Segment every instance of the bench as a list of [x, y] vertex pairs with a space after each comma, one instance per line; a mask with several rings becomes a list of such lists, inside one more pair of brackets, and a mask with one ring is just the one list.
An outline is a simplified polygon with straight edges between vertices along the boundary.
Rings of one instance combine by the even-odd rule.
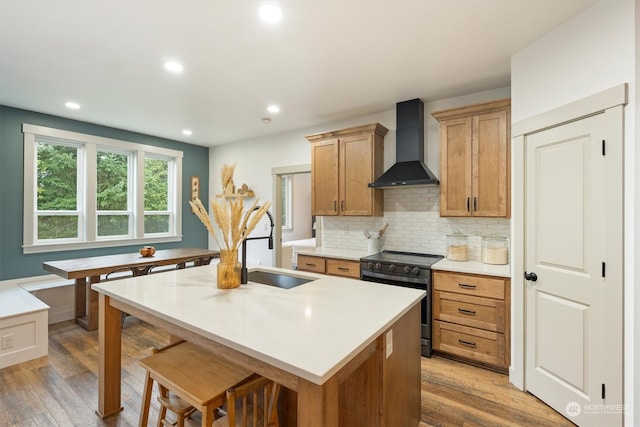
[[40, 357], [48, 355], [48, 314], [49, 306], [23, 288], [18, 286], [0, 288], [0, 369]]

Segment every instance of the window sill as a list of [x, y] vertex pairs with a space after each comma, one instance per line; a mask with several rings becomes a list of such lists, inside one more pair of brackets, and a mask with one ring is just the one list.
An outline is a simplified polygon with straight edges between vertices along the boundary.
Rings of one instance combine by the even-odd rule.
[[27, 246], [23, 245], [23, 254], [29, 254], [55, 252], [66, 251], [92, 249], [96, 248], [117, 247], [125, 246], [146, 245], [182, 241], [182, 235], [178, 236], [166, 236], [135, 239], [103, 240], [99, 241], [66, 243], [46, 244], [31, 245]]

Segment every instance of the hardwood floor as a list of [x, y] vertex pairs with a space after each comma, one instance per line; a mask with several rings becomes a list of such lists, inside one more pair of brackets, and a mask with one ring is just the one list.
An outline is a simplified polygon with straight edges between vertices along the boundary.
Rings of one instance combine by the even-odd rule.
[[[0, 426], [137, 426], [145, 371], [138, 365], [138, 360], [150, 353], [150, 348], [163, 346], [168, 343], [167, 335], [163, 331], [131, 317], [127, 317], [122, 339], [122, 403], [125, 411], [104, 421], [94, 413], [97, 403], [97, 331], [89, 332], [70, 321], [49, 326], [49, 356], [0, 370]], [[438, 357], [422, 358], [422, 427], [431, 426], [551, 426], [574, 425], [529, 394], [520, 392], [509, 383], [506, 376]], [[156, 423], [158, 406], [154, 396], [150, 416], [151, 423]], [[191, 425], [200, 425], [198, 416]]]

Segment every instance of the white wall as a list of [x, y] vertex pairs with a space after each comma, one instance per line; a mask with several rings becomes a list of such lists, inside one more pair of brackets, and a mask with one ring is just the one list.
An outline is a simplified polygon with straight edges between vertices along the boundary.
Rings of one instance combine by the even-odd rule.
[[624, 293], [625, 297], [625, 398], [629, 411], [625, 419], [626, 426], [640, 425], [640, 409], [634, 412], [633, 408], [640, 408], [640, 397], [637, 391], [640, 384], [640, 374], [634, 364], [639, 352], [640, 317], [634, 315], [640, 296], [634, 294], [634, 282], [640, 283], [640, 253], [637, 241], [640, 230], [640, 220], [637, 214], [640, 201], [640, 156], [635, 147], [639, 139], [635, 113], [638, 108], [637, 68], [638, 48], [637, 37], [640, 0], [602, 0], [535, 43], [513, 56], [511, 65], [512, 121], [517, 122], [623, 83], [629, 83], [629, 103], [625, 109], [625, 176], [624, 180], [625, 214], [625, 271]]

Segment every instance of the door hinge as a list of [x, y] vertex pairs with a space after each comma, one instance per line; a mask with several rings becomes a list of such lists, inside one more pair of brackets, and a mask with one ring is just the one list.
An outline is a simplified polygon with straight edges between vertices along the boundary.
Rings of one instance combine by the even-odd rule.
[[606, 154], [606, 142], [603, 138], [602, 143], [602, 156], [605, 156]]
[[601, 393], [602, 399], [605, 399], [605, 393], [606, 395], [605, 388], [605, 384], [602, 384], [601, 387]]
[[601, 273], [603, 278], [607, 277], [606, 276], [606, 263], [604, 262], [602, 262], [602, 271]]

